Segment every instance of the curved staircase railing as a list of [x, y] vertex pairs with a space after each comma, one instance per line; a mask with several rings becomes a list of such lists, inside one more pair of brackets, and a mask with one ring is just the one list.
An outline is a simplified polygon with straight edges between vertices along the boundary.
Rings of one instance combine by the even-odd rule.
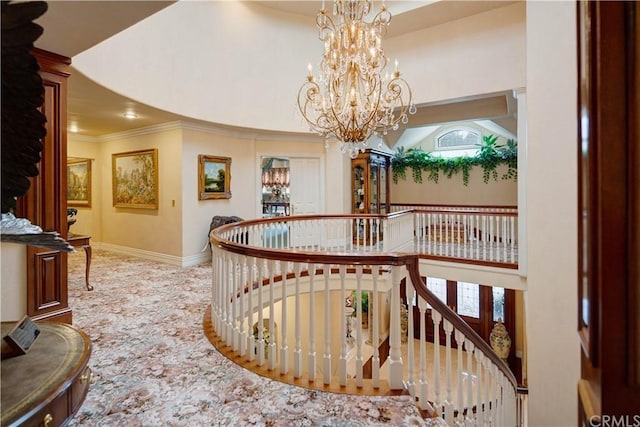
[[[413, 212], [397, 212], [387, 216], [365, 215], [335, 215], [297, 216], [245, 221], [226, 225], [213, 230], [210, 237], [213, 255], [212, 301], [210, 315], [205, 317], [209, 338], [219, 350], [237, 362], [257, 372], [285, 382], [336, 392], [364, 394], [410, 394], [418, 407], [428, 416], [440, 416], [450, 425], [517, 425], [517, 381], [507, 366], [472, 328], [427, 289], [419, 270], [419, 255], [415, 250], [415, 216]], [[420, 316], [416, 325], [400, 295], [400, 284], [404, 278], [407, 284], [407, 301], [417, 300]], [[434, 344], [426, 342], [427, 327], [444, 330], [445, 343], [438, 342], [440, 334], [434, 333]], [[420, 337], [413, 337], [414, 325], [419, 327]]]

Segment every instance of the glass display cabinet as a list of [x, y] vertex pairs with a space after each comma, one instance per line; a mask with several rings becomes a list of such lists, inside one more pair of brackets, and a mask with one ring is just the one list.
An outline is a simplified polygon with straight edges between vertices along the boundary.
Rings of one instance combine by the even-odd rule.
[[[368, 149], [364, 152], [359, 154], [351, 163], [352, 174], [351, 178], [352, 184], [352, 202], [351, 211], [355, 214], [386, 214], [390, 211], [389, 188], [389, 172], [391, 155], [374, 149]], [[376, 244], [381, 237], [381, 229], [379, 220], [372, 219], [370, 220], [359, 220], [354, 229], [354, 240], [359, 244]]]

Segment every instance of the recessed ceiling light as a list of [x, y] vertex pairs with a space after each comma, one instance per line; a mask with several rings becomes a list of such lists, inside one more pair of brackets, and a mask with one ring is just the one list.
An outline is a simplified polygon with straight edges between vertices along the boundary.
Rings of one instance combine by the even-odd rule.
[[134, 119], [138, 118], [138, 115], [132, 112], [127, 112], [123, 114], [124, 117], [128, 119]]

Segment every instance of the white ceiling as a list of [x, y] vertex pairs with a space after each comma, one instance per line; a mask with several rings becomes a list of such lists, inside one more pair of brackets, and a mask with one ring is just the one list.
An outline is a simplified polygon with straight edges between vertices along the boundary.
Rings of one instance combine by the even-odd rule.
[[[71, 58], [170, 5], [175, 1], [75, 1], [50, 1], [48, 12], [35, 22], [44, 27], [44, 33], [35, 43], [36, 47]], [[68, 123], [77, 125], [80, 134], [88, 136], [100, 136], [171, 121], [191, 119], [148, 106], [98, 85], [71, 66], [71, 74], [68, 87]], [[388, 37], [449, 21], [507, 5], [514, 1], [390, 1], [385, 2], [394, 15]], [[290, 13], [308, 15], [312, 20], [322, 2], [315, 1], [260, 1], [261, 5]], [[125, 119], [121, 114], [130, 109], [134, 109], [140, 118], [134, 120]], [[412, 119], [412, 124], [421, 124]]]

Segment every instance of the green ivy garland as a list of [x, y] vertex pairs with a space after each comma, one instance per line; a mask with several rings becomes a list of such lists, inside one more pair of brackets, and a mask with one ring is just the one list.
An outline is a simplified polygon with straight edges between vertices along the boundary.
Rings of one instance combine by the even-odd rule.
[[414, 182], [423, 183], [422, 173], [427, 171], [427, 179], [438, 184], [440, 172], [449, 179], [455, 174], [462, 173], [464, 186], [467, 186], [469, 181], [469, 173], [472, 167], [479, 166], [483, 168], [483, 180], [486, 185], [491, 177], [497, 181], [498, 177], [497, 166], [504, 163], [508, 168], [501, 178], [517, 180], [517, 142], [510, 138], [505, 145], [497, 144], [498, 137], [493, 135], [483, 136], [483, 143], [479, 145], [479, 151], [474, 157], [464, 156], [452, 158], [441, 158], [419, 148], [411, 148], [405, 151], [402, 146], [397, 150], [391, 160], [394, 184], [398, 182], [398, 178], [406, 180], [406, 169], [411, 167]]

